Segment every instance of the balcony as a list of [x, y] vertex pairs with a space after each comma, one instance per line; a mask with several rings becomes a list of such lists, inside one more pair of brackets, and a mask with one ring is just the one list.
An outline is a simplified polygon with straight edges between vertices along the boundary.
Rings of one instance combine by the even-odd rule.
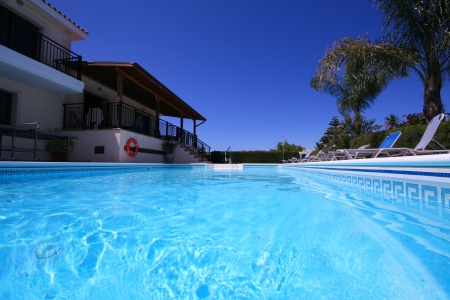
[[119, 128], [145, 135], [165, 140], [177, 141], [195, 153], [203, 157], [210, 154], [210, 146], [198, 139], [196, 135], [166, 121], [158, 119], [142, 110], [136, 108], [121, 102], [106, 102], [100, 105], [91, 106], [81, 103], [64, 104], [64, 111], [63, 130], [86, 130]]
[[23, 55], [79, 80], [81, 79], [81, 67], [82, 57], [78, 55], [42, 34], [36, 28], [20, 18], [6, 10], [2, 9], [0, 12], [0, 44]]

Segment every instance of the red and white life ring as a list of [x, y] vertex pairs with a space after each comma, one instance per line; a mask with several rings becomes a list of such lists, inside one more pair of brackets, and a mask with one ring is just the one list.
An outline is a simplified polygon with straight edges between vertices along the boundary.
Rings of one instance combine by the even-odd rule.
[[[126, 150], [127, 154], [131, 157], [133, 157], [137, 155], [139, 149], [137, 141], [133, 138], [129, 138], [126, 144]], [[134, 151], [131, 150], [131, 144], [134, 144]]]

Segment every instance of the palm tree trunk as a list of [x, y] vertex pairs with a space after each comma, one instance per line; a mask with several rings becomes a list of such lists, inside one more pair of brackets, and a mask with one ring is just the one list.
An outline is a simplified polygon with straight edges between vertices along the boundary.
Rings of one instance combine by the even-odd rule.
[[442, 84], [435, 82], [438, 80], [431, 78], [425, 82], [424, 87], [424, 99], [423, 114], [426, 118], [428, 124], [433, 117], [437, 115], [443, 111], [443, 106], [440, 92], [441, 90]]

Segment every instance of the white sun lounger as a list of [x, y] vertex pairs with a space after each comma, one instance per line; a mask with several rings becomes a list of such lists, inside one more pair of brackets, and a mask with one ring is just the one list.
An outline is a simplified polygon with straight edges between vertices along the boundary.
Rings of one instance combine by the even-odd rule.
[[[357, 150], [343, 150], [346, 154], [347, 158], [351, 158], [353, 153], [354, 154], [353, 158], [357, 158], [358, 154], [367, 155], [371, 155], [371, 157], [375, 158], [382, 154], [388, 156], [411, 155], [439, 154], [446, 153], [450, 153], [450, 151], [433, 139], [436, 132], [441, 122], [444, 117], [444, 114], [439, 114], [432, 119], [428, 125], [421, 139], [417, 145], [414, 149], [406, 148], [395, 148], [389, 147], [385, 148], [381, 147], [381, 145], [379, 149], [369, 149], [363, 150], [357, 153], [355, 151]], [[433, 141], [443, 149], [438, 149], [426, 150], [427, 147], [430, 147], [430, 143]], [[398, 137], [394, 142], [398, 139]]]
[[389, 156], [392, 155], [388, 152], [384, 152], [386, 151], [392, 148], [392, 147], [401, 135], [403, 133], [400, 131], [396, 131], [388, 135], [382, 143], [379, 148], [354, 149], [343, 149], [341, 150], [348, 159], [366, 158], [370, 157], [371, 158], [377, 158], [380, 154], [385, 153]]

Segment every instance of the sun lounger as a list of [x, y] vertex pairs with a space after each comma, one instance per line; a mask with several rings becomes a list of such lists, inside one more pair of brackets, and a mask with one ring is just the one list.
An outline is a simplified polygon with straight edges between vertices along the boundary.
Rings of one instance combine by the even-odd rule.
[[305, 153], [304, 152], [299, 152], [301, 157], [295, 158], [295, 159], [294, 163], [298, 163], [305, 162], [309, 161], [310, 157], [312, 151], [311, 150], [307, 152], [306, 153], [306, 154], [303, 158], [301, 155]]
[[[371, 156], [375, 158], [381, 155], [391, 156], [408, 155], [418, 155], [435, 154], [450, 153], [450, 150], [447, 149], [435, 140], [433, 139], [436, 132], [441, 122], [445, 115], [443, 113], [436, 116], [431, 120], [426, 129], [421, 139], [417, 145], [414, 149], [406, 148], [391, 148], [393, 147], [384, 148], [380, 146], [380, 149], [375, 153]], [[429, 145], [433, 142], [443, 149], [435, 149]], [[348, 158], [353, 154], [351, 150], [344, 150]], [[359, 153], [362, 154], [370, 154], [364, 150]], [[426, 150], [427, 147], [433, 148], [430, 150]], [[354, 158], [357, 158], [358, 154], [355, 154]]]
[[[434, 136], [439, 126], [445, 115], [443, 113], [436, 116], [431, 120], [426, 129], [421, 139], [417, 145], [414, 149], [406, 148], [394, 148], [383, 150], [387, 154], [396, 152], [401, 155], [416, 155], [443, 154], [450, 153], [450, 150], [447, 149], [434, 139]], [[429, 145], [432, 141], [442, 149], [435, 149]], [[427, 147], [433, 148], [429, 150], [426, 150]]]
[[[311, 151], [300, 151], [299, 153], [299, 157], [293, 157], [290, 159], [286, 160], [282, 160], [283, 163], [298, 163], [303, 161], [301, 160], [309, 159], [309, 157], [311, 153]], [[305, 154], [307, 154], [303, 157], [301, 156]]]
[[[339, 150], [328, 152], [327, 154], [328, 160], [334, 161], [335, 160], [345, 160], [349, 158], [347, 156], [343, 149], [337, 149]], [[361, 150], [366, 149], [370, 147], [370, 144], [366, 144], [354, 150]]]
[[325, 161], [330, 160], [330, 157], [328, 155], [332, 150], [333, 148], [334, 150], [335, 144], [328, 149], [328, 150], [324, 152], [321, 149], [318, 154], [314, 156], [311, 156], [308, 162], [319, 161]]
[[[400, 136], [402, 132], [401, 131], [397, 131], [388, 135], [382, 143], [379, 148], [354, 149], [343, 149], [341, 150], [348, 159], [367, 158], [375, 158], [379, 156], [379, 155], [383, 153], [389, 156], [393, 155], [388, 151], [393, 146]], [[398, 155], [398, 151], [394, 151], [397, 153]]]

